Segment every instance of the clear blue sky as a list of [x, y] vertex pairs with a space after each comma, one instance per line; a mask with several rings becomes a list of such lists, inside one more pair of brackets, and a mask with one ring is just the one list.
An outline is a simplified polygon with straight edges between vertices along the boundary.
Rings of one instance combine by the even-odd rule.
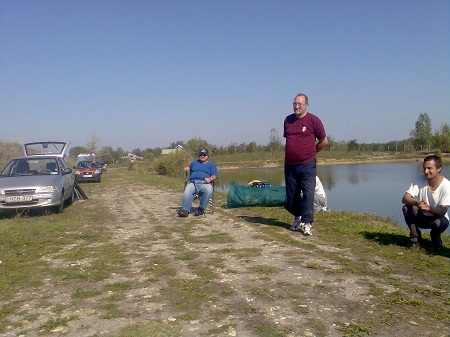
[[307, 93], [310, 103], [308, 111], [321, 117], [328, 135], [339, 141], [356, 139], [360, 143], [407, 139], [420, 114], [426, 112], [431, 118], [433, 129], [450, 122], [449, 57], [449, 0], [384, 0], [228, 1], [98, 0], [92, 1], [0, 0], [0, 139], [6, 141], [68, 140], [75, 146], [83, 146], [95, 135], [101, 139], [103, 146], [121, 147], [125, 150], [166, 147], [172, 142], [199, 137], [214, 145], [249, 143], [268, 144], [271, 128], [277, 129], [281, 137], [283, 120], [292, 110], [293, 97], [300, 92]]

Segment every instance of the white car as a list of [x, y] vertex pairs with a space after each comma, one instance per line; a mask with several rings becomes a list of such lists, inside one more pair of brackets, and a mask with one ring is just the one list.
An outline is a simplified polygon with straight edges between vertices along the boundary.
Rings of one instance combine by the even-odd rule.
[[70, 142], [49, 142], [37, 142], [24, 144], [25, 157], [20, 157], [12, 159], [0, 173], [0, 211], [11, 210], [17, 210], [41, 208], [48, 208], [53, 209], [58, 213], [63, 212], [65, 202], [69, 204], [73, 203], [75, 194], [74, 189], [74, 179], [72, 174], [72, 170], [64, 160], [64, 154]]

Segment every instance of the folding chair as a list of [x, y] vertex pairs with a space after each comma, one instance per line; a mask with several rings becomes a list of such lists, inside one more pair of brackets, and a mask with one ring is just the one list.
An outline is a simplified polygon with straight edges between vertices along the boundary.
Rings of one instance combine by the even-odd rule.
[[[215, 210], [215, 200], [214, 196], [215, 192], [215, 185], [214, 181], [209, 184], [211, 184], [213, 188], [213, 192], [211, 197], [207, 203], [211, 205], [211, 209], [209, 210], [211, 214], [214, 214]], [[186, 173], [186, 176], [184, 184], [184, 188], [185, 190], [187, 185], [190, 181], [190, 173], [188, 170]], [[194, 194], [194, 201], [197, 200], [199, 200], [199, 196], [196, 194]], [[208, 210], [204, 210], [205, 212]]]

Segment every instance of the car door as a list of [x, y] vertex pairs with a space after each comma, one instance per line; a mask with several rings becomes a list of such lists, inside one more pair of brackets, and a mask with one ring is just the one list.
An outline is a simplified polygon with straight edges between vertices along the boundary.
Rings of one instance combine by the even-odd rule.
[[61, 158], [58, 158], [58, 164], [60, 168], [61, 174], [61, 178], [63, 181], [64, 186], [65, 194], [64, 198], [66, 199], [70, 197], [73, 192], [74, 179], [72, 174], [67, 174], [63, 175], [63, 170], [69, 168], [68, 164]]

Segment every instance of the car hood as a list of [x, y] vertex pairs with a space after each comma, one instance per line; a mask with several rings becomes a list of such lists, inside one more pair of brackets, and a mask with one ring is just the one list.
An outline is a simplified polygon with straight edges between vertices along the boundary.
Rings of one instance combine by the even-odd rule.
[[99, 170], [102, 168], [76, 168], [75, 170], [82, 172], [96, 172], [94, 171]]
[[43, 175], [39, 176], [26, 176], [4, 177], [0, 177], [0, 189], [9, 189], [30, 188], [43, 186], [50, 185], [58, 185], [58, 183], [61, 179], [61, 175]]

